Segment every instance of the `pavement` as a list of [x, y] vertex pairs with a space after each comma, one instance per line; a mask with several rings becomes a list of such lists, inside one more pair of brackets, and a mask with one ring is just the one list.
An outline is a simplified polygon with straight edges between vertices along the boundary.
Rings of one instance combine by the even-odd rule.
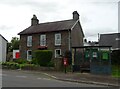
[[63, 72], [51, 71], [53, 72], [49, 71], [44, 71], [44, 74], [58, 80], [67, 81], [74, 82], [83, 83], [90, 84], [103, 85], [108, 86], [119, 87], [120, 89], [120, 78], [118, 79], [119, 78], [115, 78], [110, 75], [98, 75], [87, 73], [83, 73], [77, 72], [73, 73], [71, 72], [67, 72], [66, 74]]

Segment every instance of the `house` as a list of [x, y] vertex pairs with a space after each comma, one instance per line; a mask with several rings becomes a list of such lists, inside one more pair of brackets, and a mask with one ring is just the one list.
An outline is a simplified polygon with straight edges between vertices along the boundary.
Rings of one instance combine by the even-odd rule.
[[64, 55], [65, 51], [70, 50], [72, 46], [83, 46], [83, 40], [84, 34], [80, 23], [78, 11], [74, 11], [73, 14], [73, 19], [59, 21], [43, 23], [39, 23], [39, 21], [36, 16], [37, 15], [33, 15], [33, 18], [31, 20], [31, 26], [27, 28], [19, 33], [17, 34], [20, 35], [20, 57], [24, 59], [31, 60], [34, 50], [38, 50], [38, 49], [42, 50], [45, 49], [49, 49], [53, 51], [53, 58], [58, 58], [62, 55]]
[[6, 60], [6, 55], [7, 51], [6, 53], [7, 47], [7, 42], [8, 42], [0, 33], [0, 62], [5, 62]]
[[100, 34], [100, 38], [99, 43], [100, 46], [112, 46], [112, 50], [120, 50], [120, 33], [112, 33], [110, 34]]
[[87, 41], [87, 39], [84, 39], [84, 43], [83, 41], [84, 46], [98, 46], [98, 42], [96, 41]]
[[89, 42], [87, 42], [87, 39], [84, 39], [83, 44], [83, 46], [91, 46]]

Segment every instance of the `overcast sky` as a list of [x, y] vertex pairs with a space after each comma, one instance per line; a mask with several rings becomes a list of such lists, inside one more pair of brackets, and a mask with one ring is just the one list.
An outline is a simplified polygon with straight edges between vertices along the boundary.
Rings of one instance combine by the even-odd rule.
[[102, 34], [107, 33], [114, 33], [118, 32], [118, 1], [120, 0], [0, 0], [0, 34], [1, 34], [9, 41], [10, 41], [12, 37], [16, 36], [19, 37], [17, 34], [26, 28], [31, 25], [31, 19], [34, 13], [36, 15], [39, 20], [39, 23], [56, 21], [63, 20], [72, 19], [72, 12], [77, 10], [80, 15], [80, 21], [83, 29], [84, 35], [85, 33], [85, 38], [92, 41], [97, 41], [98, 38], [97, 37], [98, 33]]

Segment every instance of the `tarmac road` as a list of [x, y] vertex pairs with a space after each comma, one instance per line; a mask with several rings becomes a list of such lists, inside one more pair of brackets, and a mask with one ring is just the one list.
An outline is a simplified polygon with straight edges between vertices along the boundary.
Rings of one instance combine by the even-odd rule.
[[2, 87], [104, 87], [106, 86], [98, 85], [91, 84], [77, 83], [73, 82], [61, 81], [53, 79], [48, 76], [43, 74], [43, 72], [39, 72], [38, 74], [38, 72], [30, 71], [26, 71], [10, 70], [2, 70], [2, 74], [1, 73], [0, 75], [2, 75], [2, 83]]

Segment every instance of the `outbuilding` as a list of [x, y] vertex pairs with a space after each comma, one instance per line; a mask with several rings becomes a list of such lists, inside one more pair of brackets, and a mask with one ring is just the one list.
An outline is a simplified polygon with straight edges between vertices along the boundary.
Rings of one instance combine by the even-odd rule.
[[0, 62], [6, 62], [6, 58], [7, 50], [7, 42], [8, 42], [0, 33]]

